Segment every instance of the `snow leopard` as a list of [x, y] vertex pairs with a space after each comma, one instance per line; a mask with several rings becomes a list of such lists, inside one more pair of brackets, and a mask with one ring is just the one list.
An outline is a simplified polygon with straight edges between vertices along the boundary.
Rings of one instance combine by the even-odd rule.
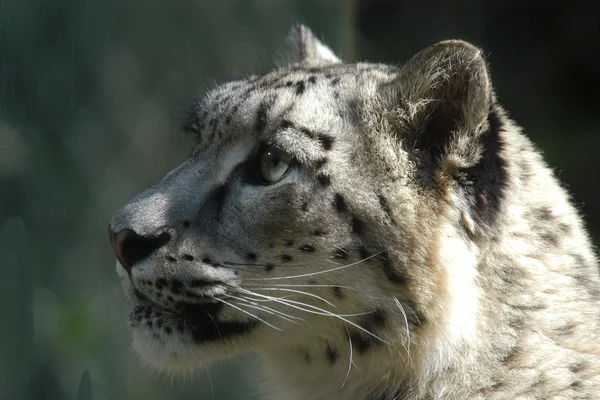
[[130, 199], [112, 218], [107, 229], [122, 285], [134, 305], [129, 318], [134, 348], [144, 362], [165, 371], [181, 373], [209, 363], [247, 353], [255, 353], [261, 365], [256, 377], [265, 399], [389, 400], [400, 399], [600, 399], [600, 282], [597, 257], [578, 209], [532, 142], [501, 107], [494, 92], [485, 55], [480, 48], [461, 40], [443, 41], [426, 48], [400, 66], [364, 62], [345, 63], [306, 26], [292, 28], [290, 58], [269, 72], [222, 84], [197, 99], [183, 128], [196, 138], [192, 154], [158, 183]]

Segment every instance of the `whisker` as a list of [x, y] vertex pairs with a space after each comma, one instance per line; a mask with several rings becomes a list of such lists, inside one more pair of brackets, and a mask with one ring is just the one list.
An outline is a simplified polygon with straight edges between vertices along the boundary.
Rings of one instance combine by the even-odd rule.
[[[254, 301], [259, 302], [278, 302], [280, 300], [293, 303], [323, 311], [324, 312], [320, 312], [311, 310], [307, 310], [300, 307], [295, 307], [289, 304], [285, 304], [291, 307], [300, 309], [300, 310], [318, 315], [329, 316], [334, 316], [351, 317], [367, 315], [373, 313], [373, 311], [364, 312], [360, 313], [342, 314], [336, 314], [313, 305], [291, 300], [288, 298], [292, 296], [276, 297], [263, 295], [246, 290], [243, 291], [253, 296], [256, 296], [267, 299], [265, 300], [253, 299]], [[237, 289], [243, 289], [242, 287]]]
[[259, 317], [232, 304], [222, 299], [220, 299], [216, 297], [214, 297], [214, 299], [227, 305], [238, 310], [239, 311], [244, 313], [262, 322], [266, 325], [276, 330], [281, 331], [281, 329], [267, 322]]
[[272, 266], [271, 264], [253, 263], [244, 263], [232, 262], [224, 261], [223, 263], [228, 265], [235, 266], [257, 267], [263, 267]]
[[342, 381], [342, 386], [343, 388], [349, 376], [351, 369], [352, 365], [357, 366], [354, 364], [353, 357], [353, 347], [351, 337], [347, 328], [348, 327], [344, 327], [348, 338], [349, 346], [349, 363], [347, 372], [343, 382]]
[[[334, 288], [338, 288], [356, 291], [358, 289], [347, 286], [344, 286], [332, 284], [331, 285], [323, 284], [273, 284], [270, 286], [275, 287], [313, 287]], [[264, 284], [258, 283], [247, 283], [246, 286], [260, 286]]]
[[206, 369], [208, 379], [211, 392], [211, 396], [212, 400], [215, 400], [214, 393], [213, 385], [210, 373], [208, 367], [209, 366], [205, 366], [205, 371]]
[[269, 307], [258, 304], [246, 298], [234, 296], [230, 296], [233, 298], [240, 301], [243, 301], [245, 306], [260, 310], [277, 316], [292, 323], [299, 324], [297, 320], [304, 321], [303, 319], [298, 317], [290, 316], [280, 311], [273, 309]]
[[267, 281], [289, 279], [307, 277], [319, 275], [351, 267], [359, 264], [381, 254], [379, 251], [378, 253], [360, 260], [353, 263], [326, 270], [310, 273], [297, 275], [278, 277], [264, 278], [258, 279], [247, 279], [247, 281]]
[[243, 306], [251, 308], [268, 313], [281, 318], [291, 323], [298, 324], [300, 323], [296, 321], [278, 314], [274, 312], [270, 311], [267, 310], [263, 307], [259, 305], [257, 306], [245, 303], [244, 302]]
[[215, 264], [212, 265], [215, 265], [217, 267], [225, 268], [233, 270], [246, 271], [250, 271], [250, 269], [242, 268], [240, 268], [233, 266], [228, 265], [224, 264], [219, 263]]
[[317, 295], [310, 293], [298, 290], [282, 288], [254, 288], [253, 290], [275, 291], [282, 291], [295, 293], [304, 295], [316, 298], [337, 309], [336, 305]]
[[[271, 297], [272, 300], [288, 306], [294, 308], [307, 312], [319, 315], [332, 316], [351, 325], [356, 328], [371, 336], [385, 344], [392, 345], [378, 336], [357, 324], [343, 317], [347, 316], [351, 316], [364, 315], [365, 313], [349, 315], [340, 314], [336, 314], [318, 307], [304, 303], [291, 300], [288, 299], [284, 300], [276, 298], [269, 296], [262, 295], [240, 288], [249, 294], [257, 296], [266, 297]], [[317, 310], [317, 311], [306, 310], [301, 307], [295, 306], [293, 305], [299, 305]]]
[[404, 308], [400, 302], [396, 297], [392, 297], [394, 301], [400, 310], [403, 316], [405, 324], [406, 330], [407, 340], [407, 344], [406, 348], [409, 361], [411, 360], [410, 352], [411, 342], [410, 331], [406, 313], [404, 309]]

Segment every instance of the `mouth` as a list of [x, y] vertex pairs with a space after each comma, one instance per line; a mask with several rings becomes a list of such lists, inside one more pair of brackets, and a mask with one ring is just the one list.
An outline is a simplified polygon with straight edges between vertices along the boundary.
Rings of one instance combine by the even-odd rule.
[[151, 331], [153, 336], [157, 338], [176, 335], [189, 337], [197, 344], [215, 341], [221, 341], [229, 337], [249, 333], [257, 324], [251, 320], [237, 321], [223, 320], [222, 316], [227, 304], [208, 298], [196, 302], [178, 301], [172, 309], [153, 301], [138, 290], [134, 290], [134, 306], [129, 318], [131, 327], [135, 329], [143, 329]]

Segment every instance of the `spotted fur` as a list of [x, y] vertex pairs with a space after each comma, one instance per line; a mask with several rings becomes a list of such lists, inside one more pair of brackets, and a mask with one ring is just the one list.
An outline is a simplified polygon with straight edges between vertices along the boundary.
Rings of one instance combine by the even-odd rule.
[[[109, 234], [119, 262], [117, 272], [135, 305], [130, 317], [135, 348], [145, 362], [166, 370], [179, 371], [246, 352], [256, 352], [262, 361], [265, 397], [272, 399], [388, 400], [397, 399], [593, 399], [600, 394], [600, 283], [597, 260], [578, 213], [537, 150], [500, 107], [493, 92], [488, 69], [480, 50], [462, 41], [443, 41], [419, 53], [401, 67], [367, 63], [345, 64], [301, 25], [293, 33], [294, 54], [290, 63], [271, 72], [218, 86], [197, 102], [185, 127], [198, 138], [192, 156], [158, 183], [130, 200], [111, 220]], [[285, 175], [273, 183], [261, 177], [260, 156], [266, 147], [287, 153], [292, 161]]]

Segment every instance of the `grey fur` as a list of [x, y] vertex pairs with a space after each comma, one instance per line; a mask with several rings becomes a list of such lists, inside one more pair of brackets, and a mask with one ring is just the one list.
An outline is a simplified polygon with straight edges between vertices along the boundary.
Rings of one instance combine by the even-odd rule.
[[[480, 49], [461, 41], [443, 41], [417, 54], [401, 68], [375, 64], [344, 64], [304, 26], [294, 28], [294, 57], [292, 63], [267, 74], [223, 85], [199, 100], [188, 129], [199, 134], [193, 155], [159, 182], [127, 203], [110, 221], [114, 233], [127, 229], [152, 237], [168, 231], [171, 241], [131, 265], [130, 276], [118, 265], [124, 285], [136, 305], [132, 318], [135, 348], [146, 362], [174, 372], [253, 350], [262, 358], [267, 399], [593, 399], [600, 393], [600, 282], [597, 260], [579, 214], [533, 144], [507, 116], [495, 99], [487, 66]], [[260, 143], [286, 151], [297, 161], [280, 181], [269, 185], [253, 182]]]

